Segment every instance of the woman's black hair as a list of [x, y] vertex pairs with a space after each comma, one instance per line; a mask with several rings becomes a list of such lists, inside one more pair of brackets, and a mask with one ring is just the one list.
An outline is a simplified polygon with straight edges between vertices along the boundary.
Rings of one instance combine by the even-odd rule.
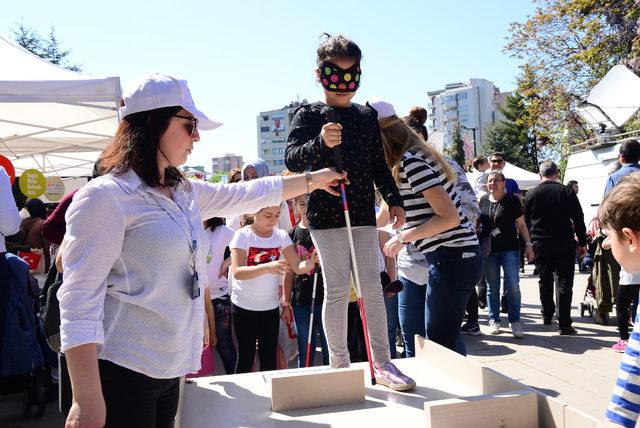
[[341, 34], [334, 36], [324, 32], [320, 37], [321, 39], [321, 43], [317, 50], [317, 64], [320, 65], [329, 58], [347, 58], [352, 59], [359, 63], [363, 57], [360, 49], [355, 42], [348, 39]]
[[224, 218], [216, 217], [215, 217], [207, 219], [204, 223], [205, 223], [205, 228], [207, 228], [213, 231], [218, 227], [225, 224], [225, 220]]
[[47, 218], [46, 207], [43, 201], [39, 199], [30, 199], [26, 201], [25, 208], [29, 213], [31, 218], [40, 218], [44, 220]]

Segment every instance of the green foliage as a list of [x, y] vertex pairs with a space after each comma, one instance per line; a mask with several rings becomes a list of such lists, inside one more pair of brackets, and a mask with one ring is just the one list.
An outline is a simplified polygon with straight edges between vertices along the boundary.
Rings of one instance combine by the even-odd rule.
[[15, 24], [16, 28], [12, 30], [14, 40], [21, 46], [27, 50], [51, 63], [72, 71], [78, 72], [82, 71], [81, 65], [77, 64], [69, 64], [70, 49], [65, 50], [61, 47], [58, 39], [55, 33], [55, 28], [51, 26], [50, 31], [47, 37], [42, 36], [33, 28], [25, 26], [22, 22]]
[[[512, 56], [523, 60], [523, 81], [517, 90], [528, 100], [526, 116], [535, 120], [535, 124], [531, 124], [535, 132], [549, 141], [549, 147], [560, 154], [566, 152], [564, 147], [581, 141], [592, 136], [592, 132], [586, 128], [574, 111], [575, 106], [602, 77], [616, 64], [625, 63], [640, 75], [640, 7], [637, 0], [534, 0], [538, 5], [536, 11], [524, 22], [511, 23], [510, 36], [504, 50]], [[532, 100], [528, 91], [533, 91], [538, 99]]]
[[452, 147], [446, 151], [448, 156], [455, 160], [464, 170], [466, 161], [465, 157], [464, 146], [464, 141], [462, 137], [460, 127], [459, 125], [455, 125], [453, 129]]
[[223, 177], [227, 175], [227, 173], [221, 172], [220, 173], [216, 173], [211, 176], [209, 180], [209, 182], [213, 183], [217, 183], [222, 181], [222, 177]]

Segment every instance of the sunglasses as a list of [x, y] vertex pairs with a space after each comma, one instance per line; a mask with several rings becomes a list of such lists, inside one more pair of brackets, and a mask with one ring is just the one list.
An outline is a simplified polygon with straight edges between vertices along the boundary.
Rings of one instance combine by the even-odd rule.
[[190, 137], [194, 137], [193, 136], [197, 129], [198, 123], [198, 119], [194, 117], [188, 116], [178, 115], [176, 114], [171, 117], [175, 117], [188, 120], [192, 123], [186, 125], [187, 132], [190, 134]]
[[501, 159], [492, 159], [491, 158], [490, 163], [505, 163], [505, 161]]

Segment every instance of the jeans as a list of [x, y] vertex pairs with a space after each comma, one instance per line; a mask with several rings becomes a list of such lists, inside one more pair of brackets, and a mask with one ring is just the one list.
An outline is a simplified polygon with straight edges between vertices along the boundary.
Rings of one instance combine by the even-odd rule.
[[464, 247], [448, 247], [442, 246], [433, 251], [426, 254], [426, 258], [429, 264], [429, 280], [426, 293], [425, 327], [427, 338], [462, 355], [466, 355], [466, 349], [460, 333], [460, 329], [467, 304], [473, 288], [478, 282], [482, 273], [482, 259], [479, 245]]
[[220, 298], [212, 299], [212, 305], [214, 310], [216, 330], [217, 342], [216, 350], [221, 358], [226, 374], [233, 374], [235, 370], [237, 355], [232, 335], [232, 327], [231, 304], [229, 295]]
[[414, 337], [416, 334], [425, 337], [425, 321], [426, 299], [426, 284], [422, 285], [413, 282], [406, 278], [399, 276], [399, 280], [403, 283], [403, 290], [398, 295], [398, 316], [405, 348], [405, 355], [407, 358], [415, 356], [415, 346]]
[[[297, 333], [298, 355], [298, 367], [305, 367], [306, 361], [306, 354], [310, 320], [311, 312], [311, 306], [299, 306], [292, 306]], [[313, 323], [313, 333], [311, 337], [311, 349], [310, 366], [314, 365], [316, 345], [316, 333], [320, 334], [321, 341], [322, 357], [323, 365], [329, 365], [329, 353], [322, 322], [322, 303], [317, 303], [314, 308]]]
[[387, 317], [387, 321], [388, 337], [390, 348], [390, 355], [392, 359], [397, 358], [396, 339], [397, 331], [399, 323], [399, 318], [398, 311], [399, 313], [398, 302], [398, 296], [397, 294], [390, 298], [384, 297], [385, 304]]
[[521, 294], [519, 286], [519, 271], [520, 263], [518, 250], [510, 250], [496, 252], [489, 254], [484, 262], [484, 271], [488, 284], [487, 295], [489, 315], [489, 319], [500, 323], [501, 297], [500, 276], [501, 267], [504, 273], [504, 288], [506, 292], [508, 307], [508, 319], [509, 323], [520, 322]]
[[100, 379], [106, 407], [106, 427], [116, 427], [169, 428], [174, 426], [174, 420], [177, 412], [179, 395], [179, 378], [165, 379], [158, 379], [149, 377], [141, 373], [122, 367], [106, 360], [98, 360]]
[[551, 321], [555, 311], [554, 294], [554, 273], [557, 274], [557, 286], [558, 320], [560, 329], [565, 329], [571, 326], [572, 320], [570, 315], [575, 262], [575, 252], [576, 244], [574, 240], [570, 238], [557, 239], [549, 238], [532, 241], [535, 256], [534, 262], [539, 274], [539, 282], [540, 298], [542, 306], [542, 313], [544, 321]]
[[232, 305], [233, 321], [238, 344], [238, 354], [235, 373], [247, 373], [251, 371], [254, 363], [256, 348], [256, 339], [258, 342], [258, 353], [260, 365], [260, 371], [275, 370], [279, 329], [279, 308], [263, 311], [255, 311], [244, 309], [236, 305]]

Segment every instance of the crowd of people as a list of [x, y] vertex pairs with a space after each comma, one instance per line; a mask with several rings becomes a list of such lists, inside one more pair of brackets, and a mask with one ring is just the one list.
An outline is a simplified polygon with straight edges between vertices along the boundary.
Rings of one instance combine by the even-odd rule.
[[[113, 141], [97, 161], [94, 179], [78, 191], [66, 196], [50, 216], [39, 199], [28, 200], [21, 220], [1, 167], [0, 252], [4, 252], [4, 237], [17, 233], [22, 238], [11, 245], [43, 249], [45, 267], [63, 275], [59, 292], [61, 349], [74, 393], [66, 426], [172, 426], [178, 405], [179, 377], [197, 372], [205, 365], [203, 349], [215, 348], [227, 374], [283, 368], [289, 365], [289, 353], [283, 352], [282, 328], [296, 331], [297, 365], [315, 364], [316, 346], [321, 345], [321, 364], [341, 369], [352, 362], [369, 360], [375, 381], [396, 391], [412, 390], [416, 382], [392, 363], [392, 358], [415, 356], [413, 337], [418, 334], [466, 356], [463, 334], [480, 335], [479, 309], [488, 309], [487, 334], [501, 334], [501, 311], [506, 313], [512, 336], [524, 339], [519, 278], [524, 259], [534, 263], [539, 279], [542, 324], [551, 325], [556, 315], [559, 335], [573, 335], [571, 307], [575, 262], [587, 257], [587, 230], [578, 198], [578, 183], [560, 184], [557, 165], [549, 159], [540, 164], [541, 184], [526, 192], [502, 171], [508, 159], [500, 152], [474, 159], [471, 180], [460, 165], [427, 143], [426, 111], [418, 106], [401, 118], [390, 102], [372, 98], [365, 106], [351, 102], [360, 84], [362, 53], [356, 44], [343, 36], [327, 36], [318, 49], [316, 77], [323, 90], [324, 100], [301, 106], [294, 115], [285, 156], [288, 173], [273, 176], [260, 158], [230, 172], [227, 185], [186, 179], [179, 169], [204, 131], [221, 126], [195, 107], [185, 81], [157, 74], [141, 77], [126, 92], [119, 112], [121, 120]], [[640, 227], [633, 196], [639, 189], [640, 143], [629, 140], [621, 145], [620, 170], [611, 175], [599, 217], [592, 222], [591, 238], [606, 232], [602, 250], [610, 246], [622, 269], [617, 304], [621, 340], [612, 348], [627, 352], [607, 417], [622, 426], [638, 417], [638, 333], [628, 334], [629, 306], [638, 300], [638, 246]], [[0, 275], [9, 275], [9, 267], [2, 257]], [[395, 345], [398, 333], [403, 338], [402, 356]]]

